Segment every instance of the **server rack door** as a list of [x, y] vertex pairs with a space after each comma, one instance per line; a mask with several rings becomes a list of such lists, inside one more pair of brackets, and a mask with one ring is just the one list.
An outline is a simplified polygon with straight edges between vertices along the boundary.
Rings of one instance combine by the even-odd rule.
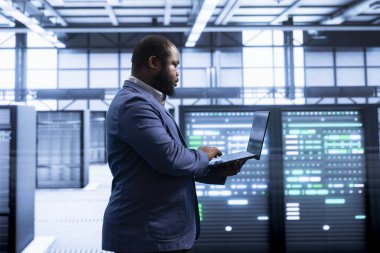
[[[268, 186], [268, 142], [271, 137], [267, 131], [261, 158], [259, 161], [255, 160], [248, 160], [239, 174], [228, 179], [225, 185], [209, 185], [198, 183], [196, 184], [201, 222], [201, 235], [195, 246], [196, 251], [203, 252], [256, 252], [270, 252], [270, 242]], [[180, 107], [181, 128], [189, 147], [195, 149], [202, 145], [216, 146], [224, 153], [231, 153], [246, 150], [253, 118], [253, 111], [259, 109], [251, 107], [202, 107]]]
[[329, 252], [333, 253], [362, 252], [367, 252], [366, 225], [367, 212], [366, 207], [366, 168], [363, 117], [363, 111], [359, 108], [348, 108], [344, 107], [324, 108], [312, 107], [314, 108], [300, 108], [284, 109], [282, 113], [283, 139], [285, 191], [285, 227], [287, 252]]
[[88, 120], [84, 111], [40, 111], [37, 115], [37, 188], [79, 188], [85, 186], [88, 181], [88, 171], [87, 154], [88, 150], [87, 137], [89, 133], [85, 130], [87, 126]]
[[105, 147], [106, 139], [106, 130], [105, 126], [106, 112], [104, 111], [92, 111], [90, 114], [90, 163], [95, 164], [99, 164], [106, 163], [106, 145]]
[[36, 115], [33, 107], [22, 106], [0, 106], [0, 252], [20, 252], [34, 239], [34, 206], [36, 165], [35, 161], [36, 151], [36, 131], [35, 127]]

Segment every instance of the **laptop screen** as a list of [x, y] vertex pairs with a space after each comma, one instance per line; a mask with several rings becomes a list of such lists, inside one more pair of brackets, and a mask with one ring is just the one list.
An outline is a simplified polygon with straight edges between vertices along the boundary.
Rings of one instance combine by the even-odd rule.
[[256, 111], [255, 113], [254, 111], [253, 124], [251, 130], [247, 148], [247, 151], [253, 154], [257, 154], [259, 159], [263, 145], [263, 143], [267, 126], [269, 115], [269, 111]]

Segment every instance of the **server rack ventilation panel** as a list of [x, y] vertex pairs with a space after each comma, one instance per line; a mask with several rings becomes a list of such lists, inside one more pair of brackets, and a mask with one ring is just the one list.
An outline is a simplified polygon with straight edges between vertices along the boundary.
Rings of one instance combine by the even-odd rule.
[[90, 138], [90, 163], [106, 163], [107, 159], [106, 158], [106, 124], [105, 126], [106, 112], [104, 111], [91, 111], [90, 116], [90, 127], [91, 131]]
[[88, 111], [41, 111], [37, 113], [37, 188], [75, 188], [84, 187], [88, 182], [88, 164], [89, 122]]
[[19, 106], [0, 106], [0, 252], [20, 252], [34, 239], [34, 210], [36, 167], [36, 114], [33, 107]]

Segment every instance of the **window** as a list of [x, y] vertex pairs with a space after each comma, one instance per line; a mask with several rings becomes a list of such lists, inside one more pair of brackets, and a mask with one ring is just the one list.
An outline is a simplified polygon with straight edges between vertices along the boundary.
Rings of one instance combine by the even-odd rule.
[[[282, 88], [285, 86], [285, 64], [284, 33], [283, 31], [243, 31], [243, 43], [246, 47], [243, 48], [243, 64], [244, 68], [243, 73], [243, 82], [245, 87]], [[302, 47], [296, 47], [303, 44], [303, 31], [295, 31], [293, 32], [294, 55], [294, 71], [295, 85], [298, 87], [303, 87], [305, 82], [304, 71], [304, 53]]]
[[28, 89], [52, 89], [57, 88], [57, 49], [28, 49], [27, 54], [27, 85]]
[[14, 89], [15, 81], [15, 50], [13, 49], [0, 49], [0, 89]]
[[88, 57], [87, 50], [81, 50], [65, 49], [59, 51], [58, 58], [58, 88], [88, 88]]

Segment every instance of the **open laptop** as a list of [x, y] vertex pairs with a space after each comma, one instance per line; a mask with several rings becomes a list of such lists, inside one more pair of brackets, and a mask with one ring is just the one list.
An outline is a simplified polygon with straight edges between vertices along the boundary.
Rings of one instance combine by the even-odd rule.
[[248, 160], [253, 158], [259, 161], [260, 157], [262, 148], [267, 127], [269, 116], [269, 111], [255, 111], [253, 117], [253, 121], [250, 133], [250, 135], [246, 151], [243, 151], [232, 154], [228, 154], [212, 159], [209, 163], [210, 167], [218, 166], [236, 161], [237, 160]]

